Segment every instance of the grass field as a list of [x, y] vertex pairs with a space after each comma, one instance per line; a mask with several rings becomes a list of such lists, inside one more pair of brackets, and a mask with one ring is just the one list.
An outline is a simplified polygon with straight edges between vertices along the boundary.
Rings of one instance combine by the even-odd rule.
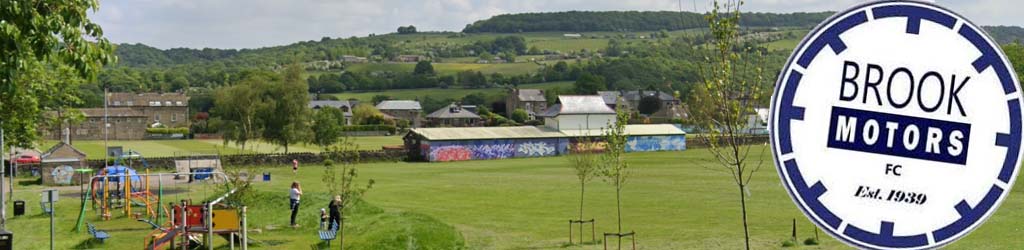
[[[467, 95], [474, 93], [483, 93], [488, 96], [504, 96], [506, 90], [502, 88], [468, 89], [453, 89], [429, 88], [427, 89], [404, 89], [375, 92], [360, 92], [342, 93], [332, 94], [343, 100], [354, 98], [364, 102], [368, 102], [372, 100], [373, 96], [380, 95], [384, 95], [389, 96], [395, 99], [404, 100], [422, 99], [427, 96], [437, 99], [453, 99], [457, 100]], [[574, 83], [569, 81], [562, 81], [558, 82], [554, 82], [534, 84], [528, 84], [520, 85], [520, 88], [537, 88], [544, 89], [556, 87], [571, 88]]]
[[[359, 182], [374, 178], [376, 184], [365, 198], [367, 202], [350, 221], [349, 249], [455, 249], [464, 241], [467, 249], [601, 249], [601, 245], [567, 246], [566, 220], [575, 218], [578, 204], [578, 187], [564, 157], [440, 163], [379, 163], [359, 165]], [[623, 229], [638, 232], [638, 249], [739, 249], [743, 245], [737, 191], [728, 175], [710, 165], [711, 156], [705, 150], [690, 150], [683, 152], [638, 153], [628, 155], [632, 176], [623, 191]], [[255, 183], [259, 201], [250, 205], [250, 228], [260, 230], [250, 235], [264, 245], [252, 249], [307, 249], [318, 242], [313, 226], [320, 207], [326, 205], [327, 197], [317, 168], [304, 168], [295, 178], [305, 185], [299, 229], [282, 229], [287, 223], [287, 185], [293, 178], [290, 170], [283, 168], [263, 168], [250, 171], [273, 173], [273, 181]], [[754, 176], [748, 200], [753, 249], [780, 249], [781, 242], [789, 238], [792, 219], [797, 219], [798, 235], [801, 240], [813, 235], [813, 226], [798, 210], [784, 190], [773, 168], [767, 166]], [[1024, 191], [1017, 187], [994, 216], [975, 232], [947, 248], [952, 249], [1015, 249], [1024, 244], [1024, 238], [1019, 237], [1024, 211]], [[48, 221], [38, 211], [38, 191], [44, 187], [19, 185], [15, 196], [28, 202], [29, 216], [9, 220], [8, 229], [15, 232], [15, 249], [37, 249], [46, 247]], [[91, 210], [87, 219], [114, 236], [102, 245], [87, 246], [120, 249], [140, 247], [143, 238], [149, 231], [146, 225], [123, 218], [100, 222]], [[614, 230], [614, 191], [608, 183], [595, 181], [587, 186], [586, 217], [597, 219], [597, 234]], [[79, 201], [73, 195], [58, 202], [58, 250], [84, 245], [89, 236], [84, 233], [68, 233], [77, 213]], [[798, 247], [788, 249], [848, 249], [821, 231], [822, 246]], [[213, 196], [216, 192], [193, 186], [192, 199]], [[169, 195], [169, 199], [187, 198], [185, 194]]]
[[[225, 145], [222, 140], [216, 139], [209, 140], [153, 140], [119, 141], [115, 140], [107, 142], [109, 146], [122, 146], [124, 150], [133, 150], [139, 152], [145, 157], [168, 157], [177, 154], [185, 154], [189, 152], [230, 154], [253, 153], [281, 153], [285, 150], [278, 146], [263, 142], [249, 142], [244, 150], [233, 142]], [[368, 137], [351, 137], [360, 149], [371, 150], [376, 150], [385, 145], [399, 145], [403, 143], [400, 136], [370, 136]], [[72, 142], [73, 146], [87, 154], [90, 159], [102, 159], [104, 154], [104, 142], [100, 140], [80, 140]], [[319, 147], [307, 144], [289, 146], [289, 152], [320, 152]], [[40, 148], [44, 151], [57, 142], [47, 140]]]

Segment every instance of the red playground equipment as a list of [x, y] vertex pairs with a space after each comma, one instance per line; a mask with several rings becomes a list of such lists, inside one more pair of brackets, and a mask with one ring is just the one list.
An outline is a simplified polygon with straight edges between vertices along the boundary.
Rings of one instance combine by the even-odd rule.
[[229, 241], [233, 250], [236, 241], [240, 241], [241, 249], [247, 249], [248, 243], [246, 221], [246, 207], [234, 208], [219, 203], [236, 191], [232, 190], [226, 194], [208, 203], [197, 205], [192, 204], [190, 200], [183, 200], [178, 204], [171, 204], [168, 221], [169, 225], [157, 228], [147, 236], [145, 243], [145, 249], [164, 249], [174, 246], [179, 246], [178, 249], [194, 249], [190, 246], [202, 244], [213, 250], [212, 242], [214, 235], [219, 235]]

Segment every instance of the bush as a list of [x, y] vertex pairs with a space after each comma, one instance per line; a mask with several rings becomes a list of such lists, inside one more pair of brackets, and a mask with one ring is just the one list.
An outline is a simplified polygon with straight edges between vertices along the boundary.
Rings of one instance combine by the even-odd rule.
[[146, 129], [146, 133], [151, 134], [189, 134], [189, 128], [181, 127], [177, 127], [179, 128], [148, 128]]
[[353, 125], [349, 126], [343, 126], [341, 130], [345, 132], [368, 131], [387, 131], [392, 134], [397, 133], [397, 127], [390, 125]]
[[808, 246], [815, 245], [819, 245], [819, 243], [817, 239], [813, 238], [808, 238], [804, 241], [804, 245], [810, 245]]
[[789, 239], [791, 240], [787, 240], [782, 243], [782, 247], [793, 247], [797, 245], [796, 242], [795, 243], [793, 239]]

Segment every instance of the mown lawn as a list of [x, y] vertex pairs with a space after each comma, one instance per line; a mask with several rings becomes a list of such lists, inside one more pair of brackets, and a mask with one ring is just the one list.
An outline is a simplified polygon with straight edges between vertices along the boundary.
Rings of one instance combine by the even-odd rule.
[[[283, 153], [284, 149], [276, 145], [258, 141], [248, 143], [244, 150], [233, 142], [226, 144], [221, 139], [206, 139], [202, 140], [139, 140], [125, 141], [113, 140], [108, 142], [108, 146], [121, 146], [125, 150], [131, 150], [139, 152], [145, 157], [169, 157], [179, 155], [186, 155], [190, 153], [211, 154], [219, 154], [223, 155], [249, 153]], [[400, 136], [371, 136], [367, 137], [351, 137], [362, 150], [377, 150], [386, 145], [399, 145], [403, 143]], [[73, 146], [87, 154], [90, 159], [102, 159], [104, 154], [104, 140], [77, 140], [72, 142]], [[289, 145], [289, 152], [320, 152], [319, 146], [307, 144]], [[44, 151], [56, 143], [55, 141], [48, 141], [41, 144], [40, 151]]]
[[[438, 63], [431, 63], [437, 73], [447, 75], [469, 70], [478, 71], [485, 74], [500, 73], [507, 75], [518, 75], [536, 72], [541, 66], [531, 62], [503, 63], [479, 64], [474, 61], [467, 63], [448, 62]], [[385, 71], [400, 72], [412, 72], [416, 63], [365, 63], [363, 64], [354, 64], [345, 69], [350, 71], [363, 72]]]
[[[377, 182], [365, 198], [370, 211], [357, 212], [352, 221], [351, 243], [365, 244], [369, 241], [386, 241], [391, 245], [353, 245], [353, 249], [409, 249], [403, 245], [391, 244], [396, 242], [434, 244], [434, 248], [418, 246], [422, 249], [451, 249], [460, 243], [445, 244], [461, 237], [468, 249], [601, 249], [601, 245], [567, 246], [567, 220], [575, 218], [578, 206], [578, 186], [564, 157], [442, 163], [376, 163], [359, 165], [359, 183], [372, 179]], [[743, 243], [737, 192], [729, 175], [715, 168], [707, 151], [696, 149], [682, 152], [638, 153], [628, 154], [631, 176], [623, 191], [623, 229], [638, 232], [638, 249], [741, 249]], [[261, 199], [250, 206], [252, 228], [262, 231], [251, 236], [265, 244], [255, 249], [307, 249], [318, 241], [313, 228], [319, 208], [326, 205], [327, 198], [318, 167], [306, 167], [295, 177], [287, 168], [265, 168], [249, 170], [257, 172], [270, 171], [274, 181], [255, 183]], [[813, 235], [813, 226], [799, 211], [784, 190], [774, 169], [769, 164], [755, 175], [750, 187], [748, 201], [753, 249], [781, 249], [781, 242], [790, 237], [792, 220], [796, 219], [800, 241]], [[1024, 238], [1019, 237], [1024, 217], [1024, 199], [1018, 186], [994, 215], [978, 230], [947, 248], [952, 249], [1015, 249], [1024, 244]], [[38, 213], [38, 186], [20, 186], [15, 198], [28, 200], [30, 216], [10, 219], [8, 228], [15, 233], [15, 249], [37, 249], [45, 246], [47, 220]], [[586, 217], [597, 219], [597, 235], [615, 230], [615, 201], [612, 186], [596, 180], [587, 186]], [[100, 229], [111, 229], [114, 237], [100, 247], [121, 249], [138, 247], [147, 231], [144, 224], [123, 218], [107, 222], [96, 222]], [[63, 197], [58, 206], [59, 249], [80, 245], [88, 236], [84, 233], [67, 233], [77, 213], [78, 200], [72, 197]], [[306, 193], [300, 216], [301, 229], [281, 229], [287, 222], [286, 198], [288, 185], [293, 179], [302, 182]], [[823, 245], [813, 247], [803, 246], [789, 249], [845, 249], [849, 248], [819, 231]], [[193, 187], [192, 198], [211, 196], [215, 191]], [[391, 237], [383, 237], [378, 230], [391, 230]], [[90, 211], [89, 221], [99, 221]], [[168, 198], [179, 199], [186, 196], [179, 194]], [[268, 225], [279, 229], [268, 230]]]

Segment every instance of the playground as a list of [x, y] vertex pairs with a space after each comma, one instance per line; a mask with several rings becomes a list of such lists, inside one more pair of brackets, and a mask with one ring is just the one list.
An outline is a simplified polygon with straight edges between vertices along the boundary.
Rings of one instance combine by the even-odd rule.
[[[377, 183], [360, 204], [349, 212], [345, 226], [345, 249], [602, 249], [602, 244], [569, 245], [565, 218], [574, 216], [578, 208], [578, 187], [564, 157], [442, 163], [407, 163], [403, 162], [359, 164], [359, 180], [375, 179]], [[715, 169], [710, 154], [700, 148], [684, 152], [631, 153], [627, 155], [633, 167], [633, 177], [623, 191], [623, 228], [637, 231], [638, 249], [736, 249], [742, 247], [742, 233], [735, 189], [728, 174]], [[253, 173], [252, 192], [255, 201], [247, 204], [247, 232], [251, 249], [306, 249], [327, 247], [318, 236], [319, 209], [327, 206], [329, 199], [321, 179], [322, 169], [318, 164], [301, 164], [298, 173], [293, 175], [290, 166], [224, 166], [226, 171], [244, 170]], [[131, 218], [133, 213], [149, 213], [145, 206], [135, 206], [129, 214], [112, 205], [109, 220], [103, 220], [101, 205], [93, 208], [88, 200], [81, 231], [74, 231], [83, 204], [79, 198], [81, 186], [56, 187], [61, 195], [55, 206], [57, 249], [143, 249], [157, 230], [150, 224]], [[795, 207], [782, 187], [773, 168], [767, 166], [755, 175], [749, 195], [752, 249], [782, 249], [781, 244], [791, 236], [792, 219], [796, 219], [799, 240], [814, 236], [814, 227]], [[1024, 238], [1019, 237], [1020, 221], [1024, 220], [1024, 199], [1018, 186], [994, 216], [975, 232], [947, 248], [952, 249], [1005, 249], [1024, 245]], [[39, 207], [40, 191], [51, 188], [37, 184], [33, 178], [21, 177], [16, 179], [14, 198], [27, 203], [25, 215], [13, 217], [8, 205], [8, 230], [14, 232], [15, 249], [44, 249], [49, 247], [49, 218]], [[154, 182], [163, 182], [163, 205], [189, 198], [196, 206], [219, 198], [229, 191], [223, 184], [210, 180], [174, 179], [171, 173], [178, 171], [164, 168], [162, 180], [150, 177], [150, 192], [156, 194]], [[597, 233], [614, 230], [614, 191], [609, 184], [597, 180], [587, 185], [587, 213], [596, 219]], [[301, 181], [304, 193], [297, 228], [288, 227], [288, 186], [294, 180]], [[844, 249], [848, 248], [819, 231], [821, 245], [788, 247], [784, 249]], [[88, 223], [110, 235], [102, 243], [87, 230]], [[230, 249], [230, 242], [222, 236], [213, 236], [213, 246], [218, 249]], [[271, 181], [263, 181], [262, 172], [270, 173]], [[166, 226], [169, 220], [163, 219], [155, 224]], [[134, 164], [133, 169], [145, 173], [145, 169]], [[336, 250], [339, 243], [336, 239], [331, 246]], [[199, 242], [205, 238], [194, 233]]]

